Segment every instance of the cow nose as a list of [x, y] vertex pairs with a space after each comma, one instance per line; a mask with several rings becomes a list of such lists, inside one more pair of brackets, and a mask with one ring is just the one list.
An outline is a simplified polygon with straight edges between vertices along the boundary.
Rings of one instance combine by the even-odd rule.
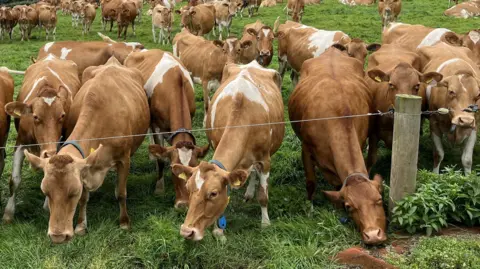
[[188, 227], [187, 227], [184, 225], [182, 225], [180, 230], [180, 234], [184, 239], [191, 240], [194, 238], [195, 234], [195, 229]]
[[60, 244], [69, 242], [72, 238], [73, 237], [73, 233], [69, 233], [65, 232], [67, 233], [50, 233], [49, 236], [52, 242], [52, 243], [56, 244]]
[[261, 52], [260, 50], [260, 55], [263, 56], [270, 56], [270, 51], [268, 50], [262, 50]]
[[363, 232], [362, 236], [365, 244], [374, 245], [379, 244], [387, 240], [386, 235], [382, 229], [378, 228], [376, 229], [371, 229]]
[[470, 116], [461, 116], [458, 121], [460, 126], [465, 127], [473, 127], [474, 123], [474, 118]]

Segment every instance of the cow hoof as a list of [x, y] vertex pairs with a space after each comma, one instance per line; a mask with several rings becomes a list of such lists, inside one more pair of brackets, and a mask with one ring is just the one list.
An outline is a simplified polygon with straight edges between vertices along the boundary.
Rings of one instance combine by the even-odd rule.
[[75, 234], [79, 236], [84, 236], [87, 232], [87, 230], [85, 226], [86, 225], [80, 224], [75, 228]]
[[121, 223], [120, 225], [120, 229], [124, 230], [126, 231], [131, 229], [130, 223]]
[[227, 241], [227, 239], [223, 232], [223, 230], [218, 228], [215, 228], [212, 233], [214, 237], [222, 243], [226, 243]]
[[154, 191], [154, 195], [156, 196], [160, 196], [165, 194], [165, 191], [163, 185], [162, 187], [157, 185]]
[[262, 222], [261, 224], [261, 228], [266, 228], [270, 226], [271, 225], [270, 221], [266, 222]]
[[12, 216], [5, 214], [4, 213], [3, 219], [3, 223], [6, 224], [11, 224], [13, 221], [13, 216]]

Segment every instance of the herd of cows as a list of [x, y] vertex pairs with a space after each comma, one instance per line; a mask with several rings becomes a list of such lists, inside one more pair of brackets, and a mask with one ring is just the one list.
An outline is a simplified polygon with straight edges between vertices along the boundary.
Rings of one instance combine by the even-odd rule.
[[[118, 176], [115, 193], [120, 207], [120, 228], [127, 229], [131, 226], [126, 204], [128, 177], [131, 159], [149, 131], [151, 157], [156, 158], [158, 174], [155, 192], [164, 191], [164, 167], [170, 161], [175, 192], [175, 207], [189, 208], [179, 233], [186, 239], [202, 240], [206, 228], [214, 225], [214, 236], [223, 236], [222, 215], [229, 202], [230, 190], [246, 186], [245, 200], [250, 200], [256, 195], [261, 208], [261, 224], [268, 227], [268, 184], [272, 156], [281, 146], [284, 134], [284, 108], [281, 87], [284, 74], [290, 70], [294, 89], [288, 101], [288, 110], [293, 129], [301, 141], [308, 199], [312, 200], [316, 188], [315, 167], [321, 168], [324, 178], [339, 191], [324, 191], [325, 196], [335, 204], [346, 208], [367, 244], [378, 244], [386, 241], [386, 221], [382, 197], [382, 176], [376, 175], [370, 181], [369, 170], [376, 163], [377, 145], [380, 140], [392, 147], [393, 116], [355, 117], [348, 116], [388, 111], [393, 107], [396, 93], [422, 96], [424, 112], [447, 108], [449, 113], [429, 115], [430, 132], [434, 144], [433, 169], [437, 174], [444, 156], [442, 136], [456, 144], [464, 144], [461, 161], [466, 174], [471, 172], [473, 151], [477, 136], [477, 104], [480, 97], [480, 32], [476, 29], [462, 35], [447, 29], [393, 22], [401, 11], [400, 0], [384, 0], [379, 3], [384, 24], [381, 44], [368, 44], [341, 31], [321, 30], [299, 23], [301, 12], [295, 7], [291, 13], [297, 21], [275, 22], [273, 28], [259, 21], [245, 25], [241, 39], [227, 35], [225, 40], [208, 40], [204, 38], [215, 26], [228, 28], [231, 21], [209, 21], [207, 11], [217, 12], [217, 3], [201, 4], [194, 1], [178, 10], [183, 28], [172, 40], [173, 54], [157, 49], [147, 49], [138, 42], [117, 42], [101, 34], [103, 41], [63, 41], [47, 43], [39, 49], [38, 56], [25, 72], [0, 68], [0, 105], [6, 108], [0, 114], [0, 145], [5, 146], [12, 116], [18, 133], [13, 159], [10, 194], [3, 217], [6, 223], [14, 219], [16, 193], [21, 180], [21, 172], [24, 159], [45, 174], [40, 187], [46, 197], [44, 207], [50, 211], [48, 235], [53, 243], [63, 243], [86, 232], [88, 194], [101, 186], [108, 171], [115, 170]], [[204, 121], [209, 144], [199, 146], [192, 131], [192, 118], [195, 112], [194, 84], [202, 84], [205, 116]], [[171, 13], [174, 2], [152, 3], [153, 23], [157, 14]], [[25, 75], [17, 99], [13, 101], [14, 83], [10, 73]], [[278, 43], [279, 70], [267, 69], [274, 55], [273, 43], [276, 39]], [[109, 20], [102, 10], [115, 0], [101, 2], [104, 27]], [[5, 148], [0, 148], [0, 174], [5, 164]], [[225, 17], [231, 19], [235, 10], [227, 1]], [[214, 151], [212, 161], [200, 161], [212, 147]], [[26, 13], [39, 7], [22, 6], [16, 9]], [[365, 162], [362, 152], [368, 141], [368, 156]], [[73, 221], [77, 206], [80, 213], [75, 228]], [[346, 118], [324, 121], [309, 120], [330, 117]], [[368, 58], [368, 66], [363, 68], [369, 51], [373, 52]], [[166, 37], [161, 30], [159, 40]]]

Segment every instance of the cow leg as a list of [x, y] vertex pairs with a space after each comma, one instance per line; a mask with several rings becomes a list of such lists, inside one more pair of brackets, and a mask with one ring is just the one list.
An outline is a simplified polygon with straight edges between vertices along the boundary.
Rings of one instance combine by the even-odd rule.
[[0, 178], [3, 173], [5, 165], [5, 159], [6, 153], [5, 149], [0, 149]]
[[[155, 159], [157, 160], [156, 165], [158, 176], [154, 192], [154, 195], [160, 195], [164, 193], [165, 192], [164, 173], [165, 163], [160, 159]], [[153, 142], [151, 143], [158, 144], [164, 147], [164, 140], [162, 135], [154, 135], [153, 138]], [[157, 133], [161, 132], [160, 128], [155, 128], [153, 132]]]
[[75, 234], [78, 235], [82, 236], [86, 234], [87, 226], [87, 205], [89, 198], [89, 193], [84, 187], [82, 193], [80, 200], [79, 201], [79, 215], [75, 229]]
[[119, 39], [121, 34], [122, 28], [120, 25], [117, 25], [117, 39]]
[[154, 25], [152, 23], [152, 28], [153, 42], [156, 43], [156, 41], [155, 30], [156, 30]]
[[110, 32], [112, 32], [113, 26], [113, 20], [110, 20]]
[[10, 196], [7, 203], [3, 217], [3, 222], [10, 223], [13, 219], [15, 211], [15, 203], [16, 191], [18, 187], [21, 182], [21, 171], [23, 163], [25, 156], [23, 152], [23, 147], [20, 145], [16, 150], [14, 154], [13, 164], [12, 162], [13, 170], [12, 175], [9, 182], [10, 192]]
[[313, 204], [313, 199], [316, 188], [315, 166], [312, 160], [312, 157], [308, 150], [307, 146], [304, 144], [302, 144], [302, 159], [306, 181], [307, 197], [308, 200], [312, 202], [312, 206]]
[[46, 39], [48, 42], [49, 35], [50, 33], [49, 29], [45, 28]]
[[209, 103], [209, 94], [210, 92], [208, 86], [208, 82], [209, 80], [205, 78], [202, 78], [203, 93], [204, 103], [204, 108], [205, 116], [207, 115]]
[[473, 152], [477, 137], [477, 132], [476, 130], [471, 132], [470, 136], [468, 138], [463, 150], [461, 160], [462, 160], [462, 164], [464, 168], [465, 174], [467, 175], [471, 173], [472, 162], [472, 158]]
[[120, 228], [126, 230], [130, 229], [130, 219], [128, 215], [126, 202], [127, 196], [127, 178], [129, 173], [130, 163], [130, 158], [128, 153], [125, 159], [117, 164], [118, 178], [116, 189], [117, 199], [119, 203], [120, 209]]
[[268, 207], [268, 183], [270, 167], [270, 161], [265, 161], [263, 167], [263, 172], [259, 173], [260, 181], [260, 183], [257, 194], [257, 198], [261, 207], [261, 216], [262, 214], [261, 224], [262, 228], [270, 225], [270, 221], [269, 219], [267, 205]]
[[226, 242], [226, 238], [224, 234], [224, 230], [218, 227], [218, 220], [214, 222], [214, 228], [212, 233], [214, 237], [218, 239], [223, 242]]
[[296, 86], [298, 82], [298, 76], [299, 76], [297, 72], [296, 71], [292, 69], [291, 73], [291, 77], [292, 85], [293, 85], [292, 90], [295, 89]]
[[164, 28], [160, 28], [159, 33], [159, 37], [160, 35], [158, 42], [160, 45], [160, 41], [161, 39], [161, 44], [164, 45], [165, 45], [166, 41], [165, 43], [165, 37]]
[[287, 61], [282, 59], [282, 57], [281, 59], [279, 56], [278, 61], [279, 66], [278, 71], [282, 79], [283, 79], [286, 69], [287, 65]]
[[4, 38], [4, 31], [3, 27], [1, 28], [0, 29], [0, 35], [2, 41]]
[[133, 35], [136, 36], [135, 25], [135, 21], [132, 21], [132, 25]]
[[[371, 134], [368, 140], [368, 148], [367, 167], [367, 171], [371, 172], [370, 171], [370, 170], [377, 160], [378, 142], [378, 138], [376, 134]], [[373, 130], [376, 130], [376, 126], [375, 123], [372, 127]]]
[[440, 165], [444, 157], [444, 152], [442, 143], [441, 139], [441, 135], [439, 135], [431, 129], [432, 130], [431, 134], [434, 145], [433, 153], [434, 157], [434, 165], [433, 172], [437, 174], [439, 174]]
[[253, 198], [256, 187], [259, 181], [257, 179], [257, 174], [259, 173], [251, 173], [251, 175], [248, 180], [249, 180], [249, 183], [246, 191], [244, 195], [244, 201], [247, 202]]

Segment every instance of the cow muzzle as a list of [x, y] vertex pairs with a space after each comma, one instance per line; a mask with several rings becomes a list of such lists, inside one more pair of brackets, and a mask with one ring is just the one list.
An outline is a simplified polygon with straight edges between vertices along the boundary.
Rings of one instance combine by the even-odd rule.
[[261, 50], [259, 54], [261, 55], [259, 56], [270, 56], [271, 54], [269, 50]]
[[374, 228], [372, 229], [368, 229], [362, 233], [362, 239], [365, 244], [371, 245], [375, 245], [383, 243], [387, 239], [386, 236], [385, 232], [382, 229], [378, 228]]
[[199, 241], [203, 239], [203, 234], [201, 234], [197, 228], [194, 228], [188, 227], [182, 223], [180, 231], [180, 234], [184, 239], [188, 240]]
[[452, 121], [452, 126], [454, 125], [458, 127], [467, 128], [474, 128], [475, 126], [475, 118], [472, 116], [474, 115], [459, 115], [461, 116], [454, 117]]
[[61, 244], [69, 242], [73, 237], [73, 233], [71, 232], [66, 232], [62, 233], [49, 233], [48, 235], [53, 243], [56, 244]]

